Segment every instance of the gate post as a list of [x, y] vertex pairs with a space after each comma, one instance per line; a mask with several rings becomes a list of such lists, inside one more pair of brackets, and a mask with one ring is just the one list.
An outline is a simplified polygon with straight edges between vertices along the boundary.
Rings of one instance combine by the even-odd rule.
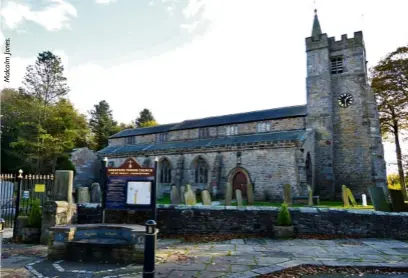
[[20, 169], [19, 171], [18, 180], [17, 192], [16, 201], [16, 205], [14, 218], [13, 229], [13, 239], [16, 240], [17, 234], [17, 220], [19, 215], [20, 209], [20, 199], [22, 182], [23, 178], [22, 173], [23, 175], [23, 170]]

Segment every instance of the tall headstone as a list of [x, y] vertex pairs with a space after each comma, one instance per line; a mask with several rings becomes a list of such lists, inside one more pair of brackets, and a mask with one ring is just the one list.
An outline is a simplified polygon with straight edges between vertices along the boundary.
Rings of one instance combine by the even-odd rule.
[[100, 183], [93, 183], [91, 186], [91, 203], [101, 203], [101, 188], [99, 184]]
[[387, 201], [384, 191], [382, 187], [373, 186], [369, 188], [369, 191], [370, 197], [376, 211], [379, 211], [390, 212], [391, 210], [389, 203]]
[[233, 191], [231, 183], [227, 183], [226, 185], [225, 204], [226, 206], [230, 206], [231, 204], [232, 199]]
[[348, 194], [347, 189], [348, 188], [344, 185], [342, 185], [342, 195], [343, 203], [344, 207], [348, 207], [350, 206]]
[[308, 206], [313, 206], [313, 191], [309, 185], [307, 186], [308, 194]]
[[73, 171], [59, 170], [55, 172], [55, 182], [51, 192], [50, 200], [46, 201], [43, 206], [42, 222], [41, 233], [41, 238], [40, 240], [41, 244], [47, 244], [49, 236], [49, 228], [58, 225], [64, 225], [74, 223], [76, 222], [76, 204], [72, 204], [73, 178]]
[[210, 191], [204, 190], [201, 193], [201, 197], [203, 205], [212, 205], [211, 198], [211, 196], [209, 192]]
[[283, 195], [284, 199], [283, 197], [285, 203], [290, 206], [291, 204], [292, 206], [292, 189], [290, 184], [285, 184], [283, 187]]
[[356, 207], [357, 205], [357, 203], [352, 192], [349, 188], [345, 189], [347, 190], [347, 195], [353, 207]]
[[90, 202], [90, 198], [89, 189], [88, 187], [79, 187], [76, 189], [77, 193], [77, 203], [79, 204], [84, 203], [88, 203]]
[[236, 195], [237, 207], [242, 207], [243, 205], [242, 193], [241, 190], [237, 189], [236, 191]]
[[184, 194], [185, 198], [185, 201], [186, 205], [196, 205], [196, 196], [192, 190], [186, 190], [188, 191]]
[[180, 197], [179, 192], [176, 186], [172, 186], [171, 192], [170, 194], [171, 204], [180, 204]]
[[254, 201], [253, 190], [253, 185], [251, 183], [247, 183], [247, 205], [253, 205]]
[[366, 194], [362, 194], [362, 206], [366, 207], [367, 205], [367, 199]]
[[65, 201], [71, 204], [72, 202], [73, 180], [74, 174], [75, 173], [71, 170], [57, 170], [55, 173], [55, 180], [54, 185], [52, 188], [52, 194], [51, 198], [52, 200], [61, 201]]

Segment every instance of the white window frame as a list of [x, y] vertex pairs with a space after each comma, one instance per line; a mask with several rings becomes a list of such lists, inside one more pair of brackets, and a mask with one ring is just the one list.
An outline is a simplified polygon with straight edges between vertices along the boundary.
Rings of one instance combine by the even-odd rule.
[[261, 123], [257, 123], [257, 132], [261, 133], [262, 132], [267, 132], [271, 131], [271, 123], [269, 122], [259, 122]]
[[238, 135], [238, 126], [236, 125], [232, 125], [234, 126], [227, 126], [226, 129], [226, 135], [229, 136]]

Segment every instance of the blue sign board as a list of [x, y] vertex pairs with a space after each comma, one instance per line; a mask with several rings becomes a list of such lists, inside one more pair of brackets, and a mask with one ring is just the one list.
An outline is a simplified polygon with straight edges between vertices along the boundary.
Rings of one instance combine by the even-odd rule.
[[29, 199], [29, 191], [23, 191], [23, 195], [22, 198], [25, 199]]

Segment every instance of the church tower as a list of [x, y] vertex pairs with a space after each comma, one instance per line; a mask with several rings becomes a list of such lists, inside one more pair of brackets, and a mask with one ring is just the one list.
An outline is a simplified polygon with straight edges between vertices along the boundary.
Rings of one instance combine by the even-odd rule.
[[362, 32], [355, 32], [352, 39], [343, 34], [340, 41], [336, 41], [334, 37], [329, 37], [322, 31], [316, 9], [315, 13], [311, 37], [306, 38], [307, 68], [307, 127], [316, 130], [315, 147], [315, 191], [324, 199], [329, 199], [340, 196], [342, 184], [349, 187], [358, 199], [363, 193], [368, 194], [368, 186], [385, 186], [386, 180], [385, 162], [377, 109], [374, 96], [368, 84], [365, 49]]

